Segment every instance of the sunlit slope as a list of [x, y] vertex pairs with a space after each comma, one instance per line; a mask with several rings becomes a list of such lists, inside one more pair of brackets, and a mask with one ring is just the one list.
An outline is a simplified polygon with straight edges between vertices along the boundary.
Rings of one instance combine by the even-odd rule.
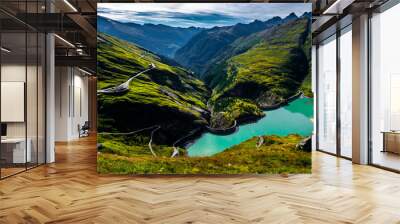
[[154, 68], [133, 79], [129, 87], [129, 91], [118, 94], [108, 94], [102, 93], [98, 94], [99, 131], [117, 132], [131, 131], [140, 128], [156, 124], [162, 126], [158, 139], [165, 142], [168, 138], [173, 139], [192, 129], [206, 124], [206, 99], [209, 95], [208, 91], [203, 82], [195, 78], [188, 72], [182, 68], [175, 66], [171, 66], [174, 62], [160, 57], [146, 50], [135, 45], [105, 34], [99, 34], [98, 41], [98, 89], [104, 89], [119, 85], [135, 75], [154, 66]]
[[126, 174], [226, 174], [245, 174], [250, 173], [254, 174], [258, 173], [263, 174], [268, 173], [272, 174], [283, 173], [310, 173], [311, 169], [311, 159], [310, 152], [301, 150], [296, 146], [301, 139], [300, 135], [290, 135], [285, 137], [271, 136], [263, 136], [263, 143], [258, 147], [259, 138], [255, 137], [215, 155], [208, 157], [181, 157], [171, 158], [168, 156], [162, 156], [154, 157], [143, 152], [138, 156], [135, 154], [139, 151], [133, 147], [128, 148], [124, 147], [119, 148], [117, 147], [111, 151], [106, 150], [99, 155], [98, 160], [98, 172], [103, 173]]
[[202, 31], [189, 40], [188, 43], [177, 51], [174, 58], [181, 64], [195, 72], [197, 77], [203, 78], [204, 73], [216, 62], [218, 61], [218, 57], [226, 52], [230, 45], [238, 39], [252, 34], [264, 30], [271, 28], [276, 25], [283, 23], [286, 21], [298, 18], [293, 13], [287, 17], [283, 19], [279, 17], [274, 17], [266, 21], [262, 21], [256, 20], [248, 24], [239, 23], [231, 26], [214, 27], [210, 29]]
[[214, 88], [213, 100], [225, 97], [238, 97], [251, 99], [262, 105], [272, 105], [296, 93], [307, 75], [309, 66], [306, 49], [303, 46], [309, 37], [308, 34], [309, 25], [307, 19], [299, 19], [294, 21], [278, 26], [273, 29], [258, 33], [246, 38], [237, 41], [237, 45], [232, 47], [232, 52], [237, 52], [237, 48], [244, 49], [244, 52], [233, 56], [222, 61], [214, 66], [208, 73], [206, 79], [210, 86]]
[[300, 90], [310, 95], [310, 56], [310, 48], [309, 19], [306, 15], [302, 17], [279, 25], [277, 25], [273, 28], [265, 30], [237, 40], [221, 54], [217, 58], [218, 62], [213, 65], [205, 74], [204, 79], [207, 85], [214, 90], [210, 102], [214, 107], [211, 126], [216, 127], [228, 127], [233, 124], [234, 120], [239, 120], [264, 116], [260, 108], [268, 108], [280, 104]]

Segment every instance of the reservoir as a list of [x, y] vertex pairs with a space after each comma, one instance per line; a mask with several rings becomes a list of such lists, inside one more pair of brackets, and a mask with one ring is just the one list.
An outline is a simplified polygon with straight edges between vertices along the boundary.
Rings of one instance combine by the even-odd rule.
[[274, 110], [264, 111], [266, 116], [254, 123], [240, 125], [235, 133], [228, 135], [217, 135], [210, 133], [205, 133], [187, 148], [189, 157], [204, 156], [209, 156], [213, 155], [256, 136], [265, 135], [274, 135], [285, 136], [289, 134], [298, 134], [304, 136], [308, 136], [312, 134], [313, 128], [312, 118], [313, 118], [313, 98], [300, 98], [293, 101], [288, 105], [279, 108]]

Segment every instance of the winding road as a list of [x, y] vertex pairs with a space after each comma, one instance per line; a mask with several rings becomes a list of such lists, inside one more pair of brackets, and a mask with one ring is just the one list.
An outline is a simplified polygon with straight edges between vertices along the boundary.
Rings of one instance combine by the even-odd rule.
[[152, 148], [152, 144], [151, 146], [152, 142], [154, 133], [162, 127], [158, 125], [157, 128], [156, 128], [151, 132], [151, 136], [150, 140], [148, 144], [150, 150], [154, 157], [158, 157], [157, 156], [154, 152]]
[[129, 90], [129, 86], [132, 80], [137, 77], [143, 74], [144, 73], [156, 68], [155, 64], [153, 63], [151, 63], [149, 68], [138, 73], [134, 75], [125, 82], [117, 86], [109, 88], [98, 90], [97, 93], [107, 93], [105, 94], [120, 93], [126, 92]]
[[147, 130], [154, 129], [152, 128], [159, 127], [159, 125], [155, 125], [141, 129], [130, 132], [101, 132], [97, 134], [104, 135], [130, 135], [135, 134], [142, 131]]
[[158, 157], [157, 156], [153, 150], [151, 143], [152, 145], [153, 136], [155, 132], [156, 131], [160, 129], [162, 127], [159, 125], [154, 125], [149, 127], [148, 127], [134, 131], [130, 132], [123, 133], [121, 132], [117, 133], [105, 132], [98, 133], [98, 134], [103, 135], [130, 135], [135, 134], [142, 131], [147, 130], [155, 129], [151, 132], [150, 139], [150, 140], [148, 144], [149, 148], [151, 152], [154, 157]]

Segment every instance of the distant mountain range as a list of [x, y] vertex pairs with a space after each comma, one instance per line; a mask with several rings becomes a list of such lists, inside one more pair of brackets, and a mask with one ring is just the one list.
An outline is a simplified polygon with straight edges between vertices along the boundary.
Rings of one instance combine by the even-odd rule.
[[[157, 54], [174, 59], [183, 65], [188, 66], [194, 71], [198, 73], [203, 73], [207, 70], [203, 63], [211, 60], [228, 45], [238, 38], [263, 30], [270, 28], [276, 25], [299, 18], [293, 13], [292, 13], [285, 18], [277, 17], [264, 21], [256, 20], [248, 24], [237, 24], [232, 26], [222, 27], [216, 27], [208, 29], [204, 28], [192, 27], [187, 28], [175, 27], [159, 24], [158, 25], [152, 24], [123, 23], [100, 16], [99, 15], [97, 20], [99, 31], [139, 45]], [[311, 13], [305, 13], [300, 17], [311, 17]], [[196, 47], [200, 47], [202, 51], [195, 49]], [[191, 53], [196, 51], [196, 55]]]
[[218, 57], [225, 52], [226, 48], [236, 40], [254, 33], [271, 28], [275, 26], [299, 18], [293, 13], [284, 18], [274, 17], [264, 22], [262, 21], [256, 20], [248, 24], [242, 24], [240, 23], [233, 26], [217, 27], [200, 32], [199, 34], [195, 36], [183, 47], [176, 52], [174, 59], [181, 64], [189, 68], [201, 76], [208, 70], [210, 65], [216, 62]]
[[193, 27], [185, 28], [174, 27], [163, 25], [146, 24], [142, 25], [134, 23], [123, 23], [103, 17], [99, 16], [97, 18], [97, 26], [100, 32], [108, 34], [130, 42], [135, 43], [157, 54], [172, 58], [177, 50], [183, 46], [195, 35], [203, 30], [202, 28], [197, 28]]

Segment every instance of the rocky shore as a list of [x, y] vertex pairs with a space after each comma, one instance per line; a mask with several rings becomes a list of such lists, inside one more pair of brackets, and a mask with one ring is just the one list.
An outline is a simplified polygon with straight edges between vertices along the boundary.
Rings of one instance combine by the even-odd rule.
[[284, 106], [300, 97], [304, 95], [302, 91], [299, 91], [294, 95], [286, 99], [280, 100], [280, 102], [270, 105], [262, 104], [264, 103], [259, 103], [261, 109], [266, 110], [271, 110], [278, 109], [280, 107]]
[[211, 133], [221, 135], [228, 135], [234, 133], [236, 131], [238, 123], [237, 120], [235, 120], [232, 126], [227, 128], [213, 128], [209, 126], [206, 126], [206, 130]]

